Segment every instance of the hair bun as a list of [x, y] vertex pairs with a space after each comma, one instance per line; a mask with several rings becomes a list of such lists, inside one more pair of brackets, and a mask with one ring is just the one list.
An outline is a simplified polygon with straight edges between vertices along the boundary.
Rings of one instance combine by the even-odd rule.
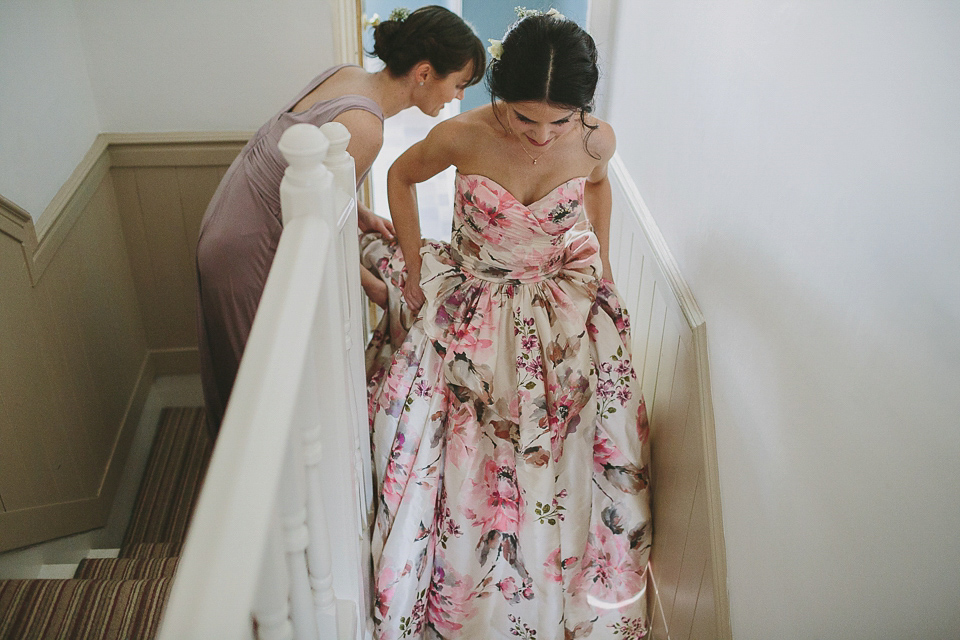
[[380, 21], [374, 28], [373, 36], [374, 44], [371, 53], [383, 61], [390, 74], [395, 77], [404, 76], [416, 64], [422, 61], [428, 61], [436, 73], [442, 77], [461, 69], [472, 63], [473, 75], [467, 84], [475, 84], [482, 79], [485, 67], [485, 58], [483, 46], [471, 27], [458, 16], [444, 7], [433, 5], [413, 10], [395, 9], [387, 20]]
[[374, 27], [373, 39], [374, 39], [373, 53], [385, 63], [389, 66], [390, 60], [395, 57], [398, 46], [403, 46], [399, 41], [402, 30], [403, 24], [396, 20], [382, 20], [379, 24]]

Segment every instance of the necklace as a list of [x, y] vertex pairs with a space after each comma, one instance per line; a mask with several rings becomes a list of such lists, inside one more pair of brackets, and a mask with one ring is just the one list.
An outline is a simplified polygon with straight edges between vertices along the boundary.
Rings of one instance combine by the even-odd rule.
[[566, 130], [552, 141], [552, 144], [545, 150], [536, 156], [531, 155], [524, 145], [520, 135], [515, 132], [512, 132], [516, 135], [521, 148], [534, 165], [536, 165], [538, 160], [555, 146], [561, 137], [566, 134]]
[[532, 161], [533, 165], [536, 165], [539, 158], [549, 151], [549, 148], [535, 157], [531, 155], [524, 145], [518, 134], [517, 138], [521, 148], [524, 152]]

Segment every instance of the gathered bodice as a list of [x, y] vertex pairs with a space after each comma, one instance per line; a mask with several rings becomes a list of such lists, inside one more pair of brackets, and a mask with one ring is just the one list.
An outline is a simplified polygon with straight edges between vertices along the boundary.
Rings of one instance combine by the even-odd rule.
[[557, 186], [542, 198], [526, 206], [494, 180], [481, 175], [457, 173], [451, 253], [465, 270], [484, 280], [525, 283], [536, 282], [555, 274], [564, 266], [568, 231], [574, 227], [582, 215], [585, 177], [573, 178]]

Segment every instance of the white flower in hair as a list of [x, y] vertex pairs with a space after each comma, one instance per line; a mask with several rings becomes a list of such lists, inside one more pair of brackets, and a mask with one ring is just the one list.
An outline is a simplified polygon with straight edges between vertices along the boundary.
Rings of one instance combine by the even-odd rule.
[[374, 13], [369, 19], [364, 14], [362, 21], [364, 28], [373, 27], [377, 27], [380, 23], [381, 20], [378, 13]]
[[536, 16], [544, 15], [565, 21], [566, 17], [554, 8], [552, 8], [545, 13], [537, 9], [526, 9], [526, 7], [515, 7], [515, 11], [519, 19], [523, 19]]
[[492, 58], [496, 60], [500, 60], [503, 50], [502, 41], [493, 39], [487, 39], [490, 45], [487, 50]]
[[389, 20], [401, 22], [405, 21], [409, 17], [411, 12], [410, 9], [403, 7], [398, 7], [393, 10], [389, 16]]

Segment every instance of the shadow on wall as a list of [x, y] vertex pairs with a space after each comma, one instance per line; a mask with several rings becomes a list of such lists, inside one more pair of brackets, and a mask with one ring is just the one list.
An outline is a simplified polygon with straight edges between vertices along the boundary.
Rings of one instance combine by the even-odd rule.
[[[960, 551], [953, 542], [960, 518], [931, 512], [930, 497], [954, 503], [956, 439], [955, 423], [960, 407], [955, 387], [960, 371], [930, 371], [930, 362], [959, 362], [960, 358], [937, 353], [939, 342], [920, 317], [912, 324], [898, 316], [918, 315], [916, 309], [891, 309], [889, 316], [872, 315], [866, 300], [829, 298], [828, 292], [812, 289], [766, 246], [748, 245], [743, 237], [713, 235], [700, 248], [700, 264], [692, 264], [692, 271], [722, 274], [710, 316], [711, 356], [725, 514], [735, 513], [725, 524], [729, 578], [740, 586], [731, 593], [755, 600], [782, 620], [791, 620], [814, 635], [826, 637], [844, 628], [855, 634], [858, 622], [849, 618], [849, 607], [832, 599], [837, 589], [858, 595], [855, 607], [865, 615], [898, 609], [900, 629], [889, 629], [890, 637], [912, 636], [949, 637], [945, 612], [955, 608], [949, 601], [960, 588], [955, 577], [944, 576], [942, 567], [960, 565]], [[942, 583], [941, 598], [903, 609], [916, 588], [932, 579]], [[801, 574], [783, 572], [783, 555], [801, 559], [789, 561]], [[813, 594], [804, 586], [824, 582], [835, 586]], [[750, 585], [737, 578], [741, 568], [749, 566]], [[903, 326], [913, 326], [913, 335], [904, 335]], [[737, 468], [724, 474], [726, 464]]]

